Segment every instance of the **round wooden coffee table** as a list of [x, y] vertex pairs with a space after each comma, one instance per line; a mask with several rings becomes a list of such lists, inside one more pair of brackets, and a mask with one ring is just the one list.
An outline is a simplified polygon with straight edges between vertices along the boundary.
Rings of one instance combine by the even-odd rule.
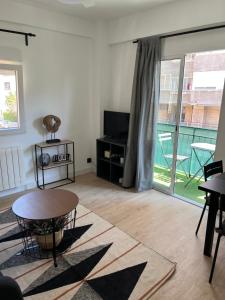
[[[54, 190], [48, 190], [36, 191], [26, 194], [19, 198], [13, 203], [12, 210], [17, 217], [19, 225], [21, 225], [21, 220], [38, 221], [51, 220], [52, 227], [52, 231], [53, 247], [52, 252], [55, 266], [57, 266], [56, 259], [55, 229], [55, 223], [58, 218], [65, 216], [74, 210], [76, 213], [76, 208], [78, 204], [79, 200], [76, 194], [66, 190], [60, 189]], [[74, 214], [73, 222], [75, 222], [75, 212]]]

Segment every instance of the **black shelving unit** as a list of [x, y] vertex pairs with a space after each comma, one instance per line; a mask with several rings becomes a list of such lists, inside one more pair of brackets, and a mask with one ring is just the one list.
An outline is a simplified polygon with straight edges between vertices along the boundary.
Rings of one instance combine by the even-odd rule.
[[[65, 185], [75, 182], [75, 155], [74, 142], [70, 140], [64, 140], [57, 143], [54, 143], [50, 144], [45, 142], [37, 144], [35, 144], [35, 155], [36, 169], [36, 173], [37, 187], [40, 189], [44, 190], [47, 186], [51, 188], [54, 188]], [[39, 161], [39, 156], [46, 152], [46, 149], [51, 148], [55, 147], [57, 151], [58, 152], [66, 154], [70, 153], [70, 155], [71, 159], [69, 160], [58, 162], [54, 162], [50, 161], [50, 163], [46, 166], [41, 165]], [[45, 176], [45, 172], [48, 170], [56, 168], [61, 168], [59, 167], [64, 167], [66, 170], [66, 177], [60, 179], [55, 181], [47, 182], [46, 184]], [[72, 177], [69, 176], [69, 167], [71, 167], [72, 171]]]
[[102, 138], [101, 139], [97, 139], [96, 143], [97, 147], [97, 176], [109, 181], [120, 186], [122, 185], [123, 176], [124, 170], [124, 163], [126, 155], [126, 142], [109, 140]]

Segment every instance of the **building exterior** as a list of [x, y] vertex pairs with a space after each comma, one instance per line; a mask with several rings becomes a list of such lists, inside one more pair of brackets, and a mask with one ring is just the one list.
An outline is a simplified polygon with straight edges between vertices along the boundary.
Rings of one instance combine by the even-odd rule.
[[[182, 99], [181, 124], [183, 125], [204, 128], [212, 128], [217, 129], [218, 125], [223, 89], [225, 74], [225, 51], [214, 51], [212, 52], [207, 52], [188, 54], [185, 58], [185, 64]], [[161, 84], [160, 105], [159, 122], [166, 123], [175, 123], [175, 115], [177, 108], [178, 85], [179, 81], [179, 76], [177, 64], [171, 61], [167, 61], [166, 66], [162, 64], [161, 77]]]

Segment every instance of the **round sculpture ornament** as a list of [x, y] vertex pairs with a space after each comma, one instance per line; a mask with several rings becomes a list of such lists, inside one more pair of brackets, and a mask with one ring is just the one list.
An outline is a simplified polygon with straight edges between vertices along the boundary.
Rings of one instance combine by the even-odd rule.
[[43, 118], [43, 125], [46, 129], [51, 135], [51, 139], [45, 141], [48, 143], [56, 143], [60, 142], [60, 139], [56, 139], [55, 137], [55, 133], [58, 131], [60, 124], [61, 126], [61, 122], [60, 118], [54, 115], [48, 115]]
[[51, 133], [54, 133], [58, 131], [60, 124], [61, 126], [61, 121], [59, 117], [52, 115], [48, 115], [43, 118], [43, 124], [47, 131]]
[[50, 161], [50, 155], [47, 153], [42, 153], [39, 157], [39, 162], [42, 167], [47, 166], [49, 165]]

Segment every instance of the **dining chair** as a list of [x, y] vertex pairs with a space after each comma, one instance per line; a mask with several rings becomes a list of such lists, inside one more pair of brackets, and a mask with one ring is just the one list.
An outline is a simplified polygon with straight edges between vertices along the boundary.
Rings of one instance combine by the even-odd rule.
[[[214, 175], [223, 173], [223, 165], [222, 160], [214, 162], [213, 162], [205, 166], [204, 167], [204, 178], [206, 182], [210, 177]], [[205, 203], [199, 220], [195, 234], [197, 236], [202, 220], [203, 217], [206, 209], [206, 207], [210, 205], [210, 194], [206, 193], [205, 198]]]
[[[163, 156], [165, 160], [169, 170], [173, 169], [172, 168], [173, 153], [170, 152], [172, 152], [171, 150], [173, 146], [173, 142], [172, 133], [170, 132], [165, 132], [167, 133], [162, 133], [158, 134], [159, 141], [161, 149], [162, 155]], [[177, 154], [175, 160], [176, 158], [176, 167], [180, 166], [184, 172], [186, 177], [189, 178], [189, 176], [186, 171], [183, 165], [183, 163], [189, 159], [189, 156], [188, 156]]]
[[225, 201], [225, 196], [222, 196], [218, 198], [219, 216], [219, 227], [215, 228], [215, 230], [218, 234], [215, 251], [212, 264], [209, 280], [209, 283], [213, 282], [212, 281], [213, 276], [214, 272], [215, 266], [216, 261], [219, 247], [220, 243], [220, 240], [222, 236], [225, 236], [225, 220], [223, 220], [223, 213]]

